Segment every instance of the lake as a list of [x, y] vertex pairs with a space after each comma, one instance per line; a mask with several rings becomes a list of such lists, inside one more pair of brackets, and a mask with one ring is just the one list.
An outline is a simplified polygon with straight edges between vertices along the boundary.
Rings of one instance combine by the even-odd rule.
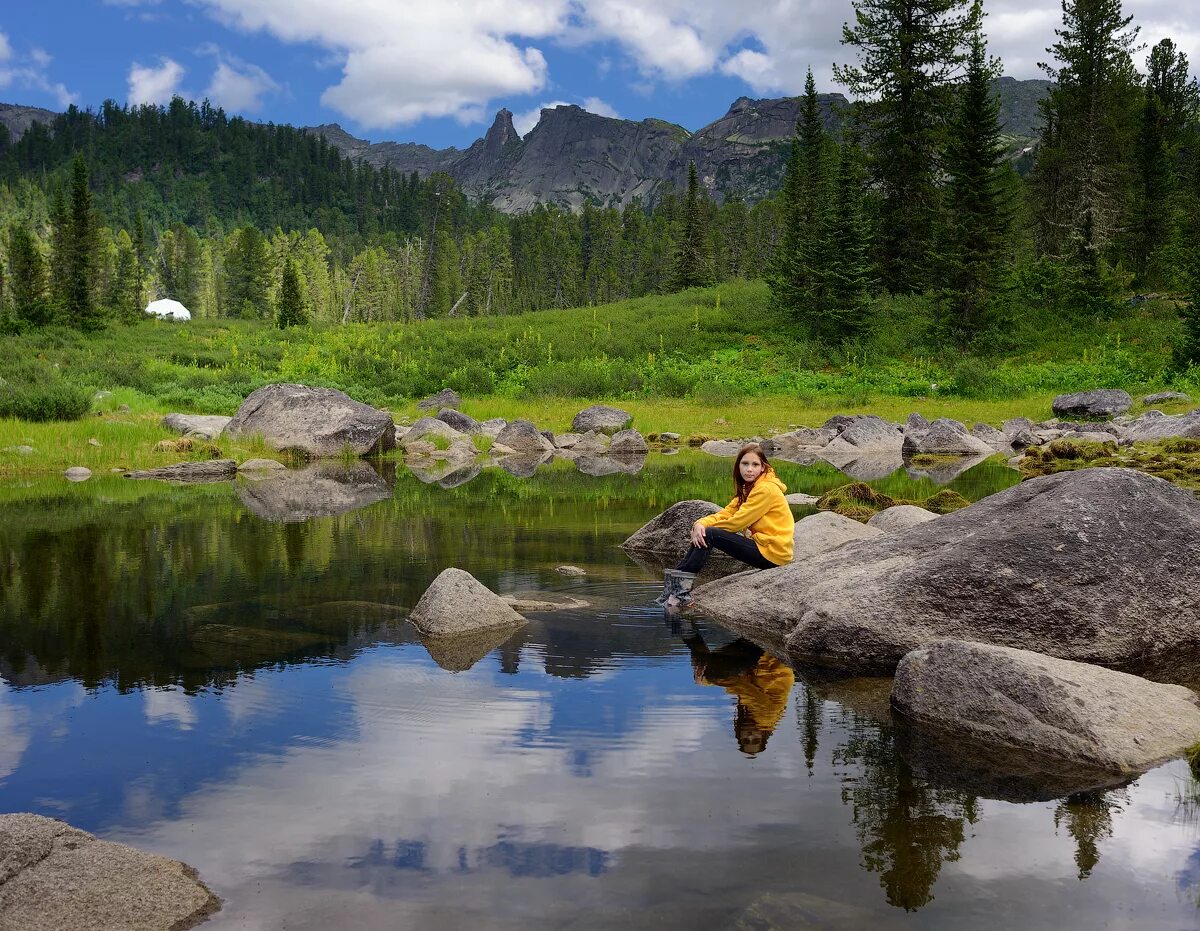
[[[205, 929], [560, 928], [1186, 928], [1200, 924], [1200, 791], [1182, 761], [1161, 767], [1124, 786], [1057, 797], [1053, 786], [1004, 784], [949, 758], [889, 716], [886, 680], [838, 680], [792, 669], [705, 620], [681, 625], [652, 604], [662, 580], [617, 547], [644, 522], [681, 498], [729, 499], [730, 461], [688, 451], [650, 456], [637, 474], [585, 475], [561, 461], [524, 477], [501, 470], [416, 476], [400, 465], [328, 465], [278, 484], [245, 482], [182, 487], [103, 476], [75, 486], [57, 478], [0, 484], [0, 811], [31, 811], [192, 864], [225, 904]], [[462, 567], [496, 592], [572, 596], [588, 606], [535, 614], [519, 633], [465, 650], [423, 643], [403, 618], [439, 571]], [[866, 473], [872, 485], [897, 497], [924, 498], [946, 483], [972, 501], [1015, 483], [1020, 476], [992, 459], [961, 474]], [[776, 463], [790, 491], [818, 493], [850, 480], [831, 466]], [[564, 563], [584, 568], [583, 577], [556, 572]]]

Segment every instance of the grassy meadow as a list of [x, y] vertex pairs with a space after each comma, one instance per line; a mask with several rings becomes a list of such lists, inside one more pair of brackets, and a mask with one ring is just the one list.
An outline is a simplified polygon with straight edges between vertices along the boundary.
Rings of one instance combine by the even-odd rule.
[[[831, 348], [802, 339], [793, 323], [772, 308], [763, 282], [740, 282], [600, 306], [499, 317], [440, 319], [414, 323], [300, 327], [282, 330], [263, 322], [203, 318], [183, 324], [149, 320], [88, 335], [58, 327], [6, 337], [0, 345], [0, 472], [8, 474], [83, 465], [96, 469], [153, 465], [170, 456], [149, 451], [165, 434], [157, 420], [168, 410], [232, 415], [249, 392], [266, 383], [286, 381], [339, 388], [359, 400], [388, 409], [399, 419], [417, 417], [416, 400], [448, 385], [464, 395], [463, 410], [478, 418], [524, 416], [549, 429], [564, 430], [577, 410], [594, 401], [614, 401], [631, 411], [644, 434], [672, 430], [688, 436], [747, 436], [820, 423], [835, 413], [869, 412], [900, 421], [911, 412], [998, 424], [1010, 416], [1048, 417], [1054, 394], [1096, 387], [1122, 387], [1134, 394], [1170, 387], [1196, 393], [1200, 372], [1169, 377], [1167, 366], [1179, 323], [1171, 300], [1150, 299], [1109, 319], [1060, 319], [1048, 312], [1016, 318], [993, 352], [968, 354], [937, 343], [932, 301], [922, 298], [881, 298], [869, 334], [855, 342]], [[238, 447], [221, 451], [241, 459], [263, 451]], [[24, 457], [10, 450], [31, 445], [36, 453]]]

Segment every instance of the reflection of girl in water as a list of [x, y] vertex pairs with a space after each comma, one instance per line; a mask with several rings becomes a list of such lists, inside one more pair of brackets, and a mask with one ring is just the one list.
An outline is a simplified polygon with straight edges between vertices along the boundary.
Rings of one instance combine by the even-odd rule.
[[689, 549], [682, 562], [665, 573], [664, 592], [656, 602], [671, 607], [687, 604], [691, 599], [691, 589], [697, 575], [706, 564], [713, 547], [756, 569], [767, 569], [789, 564], [793, 557], [794, 518], [784, 495], [787, 487], [777, 477], [761, 445], [749, 442], [739, 450], [733, 465], [734, 497], [726, 507], [694, 522], [689, 534]]
[[794, 673], [790, 668], [749, 641], [739, 640], [713, 651], [709, 650], [701, 635], [697, 632], [683, 639], [690, 649], [695, 681], [700, 684], [720, 686], [738, 699], [734, 722], [735, 737], [742, 752], [752, 756], [764, 751], [769, 737], [784, 715], [794, 682]]

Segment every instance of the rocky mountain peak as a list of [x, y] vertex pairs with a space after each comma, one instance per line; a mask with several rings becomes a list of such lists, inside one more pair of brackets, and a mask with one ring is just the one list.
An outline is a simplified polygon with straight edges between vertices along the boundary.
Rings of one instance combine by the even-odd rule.
[[485, 148], [490, 152], [500, 153], [511, 145], [521, 142], [513, 124], [513, 113], [505, 107], [497, 112], [494, 120], [484, 137]]

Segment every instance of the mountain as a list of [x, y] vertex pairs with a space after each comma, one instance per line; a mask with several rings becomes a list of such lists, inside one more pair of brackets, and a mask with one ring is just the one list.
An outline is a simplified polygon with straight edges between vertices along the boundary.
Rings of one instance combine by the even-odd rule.
[[[501, 109], [487, 133], [466, 150], [390, 142], [373, 143], [353, 137], [336, 124], [310, 128], [352, 159], [424, 177], [435, 171], [448, 173], [465, 191], [506, 212], [523, 212], [542, 202], [578, 209], [588, 200], [603, 205], [624, 205], [636, 196], [652, 200], [671, 186], [680, 191], [686, 184], [688, 162], [694, 161], [702, 184], [716, 200], [736, 194], [753, 203], [779, 188], [789, 147], [802, 106], [801, 98], [752, 99], [744, 96], [735, 101], [724, 116], [693, 133], [680, 126], [657, 119], [635, 121], [599, 116], [570, 104], [542, 110], [538, 124], [522, 139], [514, 130], [510, 111]], [[1040, 130], [1039, 102], [1051, 87], [1051, 82], [1001, 77], [992, 83], [1000, 101], [1004, 143], [1014, 159], [1028, 150]], [[850, 103], [842, 94], [819, 94], [818, 100], [825, 129], [836, 134]]]
[[15, 141], [26, 132], [31, 124], [37, 122], [49, 125], [57, 114], [45, 109], [14, 104], [0, 103], [0, 125], [8, 129], [10, 140]]

